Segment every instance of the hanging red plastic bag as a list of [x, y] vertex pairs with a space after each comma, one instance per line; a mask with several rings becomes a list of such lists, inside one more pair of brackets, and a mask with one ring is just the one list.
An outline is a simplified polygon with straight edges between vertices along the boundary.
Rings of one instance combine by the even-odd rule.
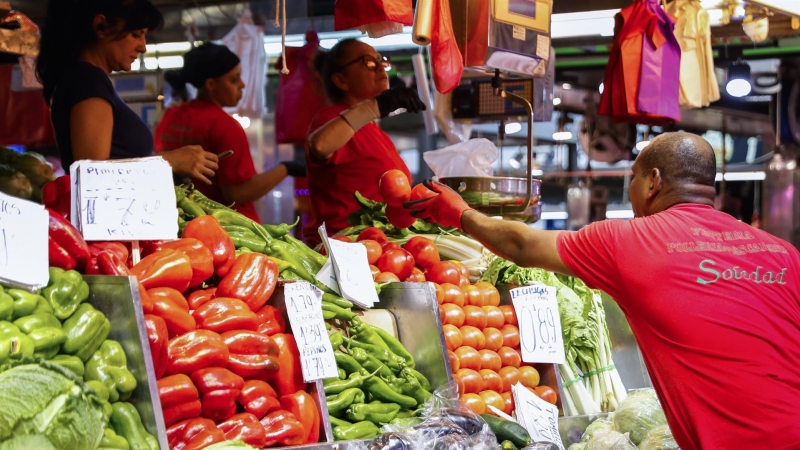
[[355, 28], [368, 33], [371, 38], [377, 38], [391, 34], [402, 32], [402, 26], [411, 26], [413, 22], [413, 13], [412, 0], [336, 0], [334, 14], [334, 27], [337, 31]]
[[455, 39], [452, 23], [449, 0], [435, 0], [433, 7], [433, 27], [431, 39], [431, 53], [434, 83], [438, 92], [446, 94], [457, 88], [464, 68], [462, 57]]

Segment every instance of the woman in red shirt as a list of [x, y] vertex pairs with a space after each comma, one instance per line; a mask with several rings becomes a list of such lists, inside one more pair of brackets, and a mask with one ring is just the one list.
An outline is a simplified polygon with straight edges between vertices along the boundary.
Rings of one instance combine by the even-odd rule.
[[229, 150], [233, 152], [231, 156], [219, 160], [219, 168], [210, 185], [195, 182], [195, 187], [211, 199], [224, 204], [234, 204], [234, 209], [260, 223], [260, 219], [253, 202], [270, 191], [288, 176], [305, 176], [305, 169], [301, 163], [290, 161], [283, 162], [262, 173], [256, 173], [245, 132], [239, 123], [221, 108], [236, 106], [241, 98], [244, 85], [241, 79], [241, 67], [239, 58], [225, 46], [210, 43], [206, 43], [185, 53], [183, 69], [165, 72], [165, 77], [175, 90], [184, 92], [187, 82], [198, 88], [198, 98], [167, 109], [155, 132], [155, 148], [157, 152], [168, 151], [188, 144], [199, 145], [208, 151], [219, 155]]
[[331, 234], [348, 227], [347, 216], [361, 208], [353, 196], [356, 191], [372, 200], [383, 201], [377, 187], [381, 175], [389, 169], [400, 169], [410, 178], [410, 173], [390, 138], [373, 122], [401, 108], [414, 113], [426, 109], [414, 90], [404, 87], [388, 89], [388, 77], [386, 72], [389, 62], [370, 46], [354, 39], [339, 41], [329, 52], [320, 52], [314, 63], [322, 77], [327, 95], [334, 105], [322, 111], [312, 123], [306, 154], [306, 162], [313, 217], [304, 229], [304, 238], [311, 247], [320, 242], [317, 228], [325, 222], [327, 231]]

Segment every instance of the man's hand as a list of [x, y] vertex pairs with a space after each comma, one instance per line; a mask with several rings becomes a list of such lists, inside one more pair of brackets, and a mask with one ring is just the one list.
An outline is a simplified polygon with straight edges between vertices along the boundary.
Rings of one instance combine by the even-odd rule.
[[171, 151], [162, 153], [162, 157], [171, 165], [174, 173], [184, 176], [188, 176], [201, 181], [207, 184], [212, 184], [210, 179], [214, 176], [218, 168], [218, 159], [217, 155], [203, 150], [202, 146], [190, 145]]
[[426, 180], [422, 183], [428, 188], [437, 193], [437, 195], [429, 198], [406, 202], [403, 206], [411, 211], [411, 215], [418, 218], [429, 219], [434, 222], [441, 224], [448, 227], [455, 227], [463, 231], [461, 220], [465, 211], [472, 210], [461, 197], [460, 195], [447, 186], [438, 182], [429, 180]]

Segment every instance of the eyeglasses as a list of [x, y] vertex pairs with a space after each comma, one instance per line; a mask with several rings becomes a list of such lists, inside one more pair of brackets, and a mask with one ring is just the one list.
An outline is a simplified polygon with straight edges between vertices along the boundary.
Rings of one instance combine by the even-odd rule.
[[351, 61], [346, 63], [339, 68], [342, 69], [362, 61], [364, 65], [368, 70], [376, 71], [378, 67], [382, 68], [386, 71], [390, 70], [391, 66], [391, 61], [389, 57], [382, 56], [378, 58], [371, 55], [363, 55]]

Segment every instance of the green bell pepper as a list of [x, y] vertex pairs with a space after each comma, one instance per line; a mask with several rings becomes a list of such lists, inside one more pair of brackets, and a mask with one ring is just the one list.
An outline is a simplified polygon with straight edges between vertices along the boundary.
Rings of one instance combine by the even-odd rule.
[[348, 419], [354, 422], [360, 422], [366, 420], [371, 422], [377, 425], [389, 423], [393, 419], [400, 409], [400, 405], [392, 403], [376, 403], [374, 404], [353, 404], [348, 408], [346, 413]]
[[60, 322], [53, 314], [43, 312], [33, 314], [29, 316], [22, 317], [14, 321], [14, 325], [16, 326], [32, 340], [34, 345], [34, 356], [40, 356], [46, 359], [54, 357], [59, 351], [60, 347], [66, 340], [66, 334], [62, 331]]
[[105, 384], [97, 380], [87, 381], [86, 383], [89, 387], [97, 393], [102, 402], [104, 415], [107, 422], [112, 414], [112, 409], [111, 405], [109, 401], [109, 391]]
[[45, 313], [53, 315], [54, 311], [47, 300], [43, 297], [39, 296], [36, 306], [31, 314]]
[[126, 439], [129, 445], [130, 450], [159, 450], [159, 445], [157, 439], [146, 431], [143, 425], [139, 414], [135, 407], [131, 404], [126, 402], [117, 402], [112, 405], [113, 410], [111, 417], [110, 422], [116, 433]]
[[0, 286], [0, 320], [6, 321], [11, 319], [13, 315], [14, 311], [14, 300], [11, 296], [7, 294], [2, 286]]
[[110, 322], [104, 315], [89, 304], [83, 303], [78, 308], [73, 315], [63, 322], [62, 328], [67, 337], [65, 342], [62, 347], [62, 353], [79, 357], [84, 363], [99, 348], [110, 332]]
[[124, 437], [117, 435], [111, 428], [106, 428], [97, 450], [129, 450], [130, 448], [127, 441]]
[[337, 395], [327, 396], [326, 398], [329, 414], [334, 415], [344, 411], [354, 403], [364, 403], [365, 399], [364, 392], [358, 388], [352, 388], [341, 392]]
[[83, 378], [84, 372], [85, 371], [84, 364], [78, 357], [67, 355], [56, 355], [48, 361], [66, 368], [77, 375], [78, 377]]
[[75, 313], [81, 303], [87, 300], [89, 295], [89, 290], [88, 285], [77, 271], [72, 270], [68, 271], [55, 267], [50, 267], [49, 271], [50, 275], [50, 280], [49, 284], [43, 291], [43, 295], [51, 305], [54, 311], [54, 315], [61, 320], [65, 320]]
[[367, 421], [363, 421], [347, 426], [340, 426], [333, 429], [334, 438], [338, 441], [345, 441], [370, 438], [378, 435], [380, 432], [379, 428], [374, 423]]
[[27, 334], [29, 334], [36, 329], [52, 327], [53, 328], [61, 328], [61, 323], [52, 313], [37, 313], [17, 319], [12, 323], [22, 331]]
[[14, 311], [11, 318], [15, 320], [18, 318], [33, 314], [39, 303], [40, 299], [45, 300], [39, 295], [35, 294], [19, 289], [9, 289], [5, 292], [13, 299], [14, 305]]
[[85, 370], [84, 379], [88, 381], [95, 380], [102, 382], [108, 389], [109, 393], [109, 401], [113, 403], [122, 400], [127, 400], [137, 385], [136, 380], [131, 372], [127, 368], [126, 356], [121, 346], [118, 342], [111, 340], [104, 340], [97, 351], [90, 357], [85, 366]]
[[10, 355], [19, 354], [26, 356], [32, 356], [34, 352], [34, 345], [32, 340], [24, 333], [11, 323], [6, 321], [0, 321], [0, 363], [4, 363]]

